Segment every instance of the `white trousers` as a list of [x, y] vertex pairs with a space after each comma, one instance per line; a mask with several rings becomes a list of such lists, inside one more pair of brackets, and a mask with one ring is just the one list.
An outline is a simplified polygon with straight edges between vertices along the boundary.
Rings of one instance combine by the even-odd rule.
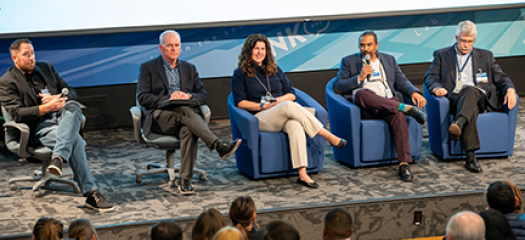
[[284, 101], [269, 109], [262, 111], [254, 115], [259, 119], [259, 130], [265, 132], [283, 132], [288, 133], [290, 152], [293, 168], [307, 167], [308, 162], [306, 140], [305, 132], [312, 138], [316, 136], [317, 134], [323, 127], [322, 123], [314, 115], [316, 109], [310, 108], [306, 108], [292, 101]]

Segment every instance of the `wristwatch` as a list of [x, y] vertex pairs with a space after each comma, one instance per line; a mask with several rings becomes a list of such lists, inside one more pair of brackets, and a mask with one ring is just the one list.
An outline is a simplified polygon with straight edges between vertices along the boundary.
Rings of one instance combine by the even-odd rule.
[[265, 102], [261, 101], [260, 105], [260, 109], [263, 110], [264, 110], [264, 108]]

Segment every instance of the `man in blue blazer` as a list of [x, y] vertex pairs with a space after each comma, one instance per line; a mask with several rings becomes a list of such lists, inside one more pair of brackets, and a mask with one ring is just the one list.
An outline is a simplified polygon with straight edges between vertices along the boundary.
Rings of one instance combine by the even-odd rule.
[[206, 104], [208, 100], [207, 93], [198, 75], [195, 66], [185, 61], [179, 60], [181, 45], [180, 35], [176, 31], [168, 30], [161, 34], [159, 38], [161, 55], [157, 58], [141, 64], [137, 87], [137, 98], [145, 117], [142, 124], [143, 135], [147, 136], [152, 132], [162, 134], [173, 135], [181, 140], [181, 163], [179, 191], [183, 194], [190, 194], [194, 192], [191, 182], [193, 175], [193, 168], [197, 155], [197, 143], [199, 138], [203, 140], [210, 150], [216, 150], [223, 161], [235, 151], [240, 144], [241, 140], [226, 142], [222, 141], [211, 132], [199, 112], [198, 106], [185, 106], [177, 105], [166, 108], [159, 109], [159, 106], [169, 100], [185, 100], [192, 99], [199, 100], [202, 105]]
[[[413, 180], [413, 176], [408, 165], [412, 160], [410, 153], [409, 134], [406, 119], [406, 114], [415, 118], [420, 124], [424, 124], [424, 113], [418, 109], [426, 106], [426, 101], [421, 93], [406, 77], [401, 71], [394, 57], [377, 51], [379, 43], [377, 39], [377, 35], [371, 31], [364, 31], [359, 38], [360, 53], [356, 53], [343, 58], [341, 64], [334, 87], [335, 92], [343, 95], [347, 100], [351, 101], [361, 108], [361, 119], [382, 119], [386, 121], [392, 130], [396, 147], [398, 159], [400, 163], [398, 175], [399, 173], [401, 180], [408, 181]], [[418, 106], [405, 105], [403, 102], [403, 96], [410, 96], [413, 103]]]
[[[458, 24], [456, 36], [456, 43], [451, 47], [435, 50], [433, 63], [425, 75], [425, 85], [429, 91], [439, 97], [446, 96], [450, 101], [450, 113], [455, 114], [455, 119], [449, 128], [452, 140], [459, 140], [461, 135], [463, 139], [463, 146], [467, 157], [465, 166], [470, 172], [481, 173], [482, 169], [473, 152], [481, 148], [477, 128], [477, 118], [480, 112], [491, 111], [503, 111], [503, 104], [508, 104], [508, 108], [512, 109], [516, 104], [516, 95], [513, 83], [501, 69], [494, 59], [492, 52], [486, 50], [473, 48], [477, 32], [475, 24], [470, 21], [463, 21]], [[502, 105], [501, 98], [503, 93], [505, 97]]]

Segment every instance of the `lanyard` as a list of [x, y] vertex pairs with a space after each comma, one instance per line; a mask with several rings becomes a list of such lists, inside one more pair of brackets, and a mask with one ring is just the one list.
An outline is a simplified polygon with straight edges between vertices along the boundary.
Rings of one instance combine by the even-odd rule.
[[257, 76], [255, 73], [254, 76], [264, 88], [266, 90], [266, 94], [267, 96], [271, 96], [271, 88], [269, 79], [267, 75], [265, 75], [266, 77], [267, 82], [268, 86], [268, 89]]
[[459, 75], [461, 78], [464, 69], [466, 66], [472, 54], [472, 52], [470, 52], [467, 58], [463, 64], [463, 65], [460, 69], [459, 64], [459, 60], [457, 56], [457, 53], [456, 56], [456, 60], [457, 60], [456, 62]]

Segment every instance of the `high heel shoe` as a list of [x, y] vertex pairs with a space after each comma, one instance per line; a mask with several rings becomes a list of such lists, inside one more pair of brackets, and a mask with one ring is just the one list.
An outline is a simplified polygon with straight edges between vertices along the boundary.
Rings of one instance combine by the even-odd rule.
[[347, 141], [346, 140], [341, 138], [337, 146], [332, 144], [330, 144], [338, 149], [341, 149], [342, 148], [346, 145]]

